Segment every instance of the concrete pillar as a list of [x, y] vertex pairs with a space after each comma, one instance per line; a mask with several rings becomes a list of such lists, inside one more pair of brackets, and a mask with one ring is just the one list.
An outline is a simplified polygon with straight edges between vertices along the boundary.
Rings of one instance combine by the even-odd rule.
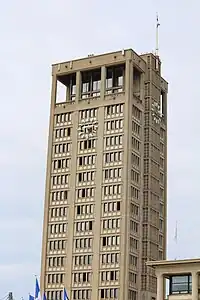
[[145, 94], [144, 96], [145, 93], [144, 88], [145, 85], [144, 84], [144, 73], [141, 73], [140, 78], [140, 99], [143, 103], [144, 99]]
[[82, 72], [78, 71], [76, 73], [76, 99], [75, 101], [77, 105], [79, 100], [80, 100], [81, 94], [81, 73]]
[[163, 274], [158, 274], [157, 277], [157, 300], [164, 300], [164, 279]]
[[101, 88], [100, 95], [101, 93], [101, 98], [103, 101], [105, 96], [106, 80], [106, 68], [107, 67], [103, 66], [101, 68]]
[[192, 300], [198, 300], [198, 274], [197, 272], [193, 272], [192, 275]]

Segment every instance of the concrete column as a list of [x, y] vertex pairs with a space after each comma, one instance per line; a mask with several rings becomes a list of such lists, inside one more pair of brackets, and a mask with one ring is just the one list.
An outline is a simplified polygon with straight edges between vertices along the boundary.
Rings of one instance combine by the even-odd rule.
[[125, 271], [128, 266], [129, 241], [128, 236], [128, 206], [129, 196], [128, 192], [130, 184], [129, 174], [130, 174], [129, 170], [130, 162], [129, 147], [130, 149], [130, 136], [129, 132], [130, 126], [130, 119], [131, 121], [130, 115], [131, 111], [130, 98], [130, 61], [128, 60], [126, 61], [125, 80], [125, 95], [124, 114], [125, 118], [124, 123], [124, 138], [123, 142], [124, 146], [124, 159], [123, 164], [124, 162], [123, 179], [123, 185], [124, 185], [122, 197], [123, 201], [121, 203], [121, 212], [122, 216], [121, 223], [121, 233], [120, 242], [121, 246], [120, 265], [120, 292], [119, 299], [128, 299], [128, 272]]
[[99, 299], [98, 295], [99, 293], [98, 287], [100, 283], [100, 274], [99, 270], [101, 267], [101, 261], [99, 264], [99, 260], [101, 248], [101, 243], [100, 239], [101, 231], [101, 220], [102, 206], [101, 208], [102, 203], [101, 198], [102, 200], [102, 177], [103, 155], [103, 148], [104, 142], [103, 144], [104, 137], [103, 139], [104, 131], [104, 107], [100, 107], [98, 111], [98, 124], [99, 122], [98, 131], [97, 149], [96, 166], [97, 166], [96, 173], [96, 183], [95, 200], [94, 215], [95, 219], [93, 233], [94, 233], [93, 244], [93, 252], [92, 273], [93, 273], [92, 278], [92, 287], [93, 285], [91, 299]]
[[[78, 145], [77, 138], [78, 133], [77, 129], [78, 125], [78, 111], [76, 111], [75, 113], [74, 111], [73, 122], [72, 142], [71, 163], [71, 169], [69, 181], [69, 201], [68, 199], [69, 211], [68, 220], [72, 221], [71, 222], [70, 226], [68, 226], [68, 234], [66, 251], [65, 276], [65, 280], [64, 285], [66, 288], [68, 292], [69, 299], [72, 299], [72, 295], [70, 295], [70, 293], [72, 286], [72, 277], [73, 261], [74, 243], [73, 238], [74, 230], [75, 210], [76, 188], [76, 182], [77, 160], [77, 154], [78, 148], [77, 150]], [[70, 276], [67, 275], [70, 274]]]
[[140, 78], [140, 99], [143, 103], [144, 99], [144, 73], [141, 73]]
[[192, 275], [192, 300], [198, 300], [198, 274], [197, 272], [193, 272]]
[[53, 137], [54, 115], [54, 114], [56, 99], [57, 86], [57, 82], [56, 75], [52, 75], [52, 83], [51, 98], [50, 119], [48, 143], [48, 154], [47, 158], [46, 177], [45, 194], [44, 213], [43, 232], [42, 253], [41, 268], [40, 285], [41, 291], [45, 291], [46, 286], [45, 282], [46, 266], [47, 259], [46, 261], [46, 255], [48, 255], [47, 243], [48, 239], [48, 226], [49, 208], [50, 194], [51, 172], [52, 151]]
[[101, 89], [100, 93], [101, 95], [101, 99], [104, 100], [105, 94], [106, 77], [106, 68], [107, 67], [103, 66], [101, 68]]
[[75, 101], [77, 105], [79, 100], [80, 100], [81, 94], [81, 73], [82, 72], [78, 71], [76, 73], [76, 99]]
[[164, 300], [164, 279], [163, 274], [158, 274], [157, 277], [157, 300]]

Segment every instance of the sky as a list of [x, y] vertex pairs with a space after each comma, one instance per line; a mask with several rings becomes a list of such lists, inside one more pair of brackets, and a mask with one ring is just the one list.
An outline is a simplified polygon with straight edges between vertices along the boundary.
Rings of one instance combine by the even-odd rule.
[[[199, 179], [200, 159], [198, 154], [200, 150], [199, 132], [200, 128], [199, 115], [200, 107], [199, 72], [200, 62], [199, 57], [200, 49], [199, 34], [200, 20], [199, 16], [200, 4], [199, 0], [170, 0], [166, 1], [152, 0], [129, 1], [107, 0], [96, 1], [88, 0], [46, 0], [41, 1], [9, 0], [1, 2], [0, 17], [0, 104], [0, 127], [0, 191], [0, 299], [10, 291], [14, 293], [15, 300], [28, 298], [28, 293], [34, 293], [34, 275], [40, 275], [40, 260], [46, 160], [51, 79], [51, 63], [87, 56], [92, 53], [96, 54], [128, 48], [132, 48], [139, 53], [155, 51], [155, 34], [156, 12], [159, 12], [160, 27], [159, 38], [159, 50], [162, 61], [162, 69], [163, 75], [169, 83], [168, 106], [168, 258], [187, 258], [200, 256], [200, 203], [199, 199], [200, 189]], [[178, 222], [178, 243], [173, 242], [176, 222]]]

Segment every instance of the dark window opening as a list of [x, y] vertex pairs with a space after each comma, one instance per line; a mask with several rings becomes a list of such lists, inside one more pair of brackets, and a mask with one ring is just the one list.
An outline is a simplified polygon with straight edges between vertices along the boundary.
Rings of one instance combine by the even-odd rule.
[[64, 191], [64, 200], [67, 200], [68, 195], [68, 191]]
[[117, 211], [120, 211], [120, 202], [118, 200], [117, 205]]
[[67, 137], [70, 137], [71, 135], [71, 128], [69, 127], [68, 126], [67, 130], [66, 134], [67, 132]]
[[101, 298], [104, 298], [104, 289], [101, 289]]
[[81, 97], [82, 99], [86, 99], [92, 97], [96, 97], [100, 96], [101, 80], [101, 69], [97, 69], [95, 70], [82, 72], [82, 80], [81, 93]]
[[58, 169], [62, 168], [62, 161], [60, 160], [58, 160]]
[[166, 116], [166, 105], [165, 98], [166, 100], [165, 93], [164, 91], [163, 91], [161, 91], [160, 100], [160, 113], [163, 118]]
[[83, 164], [83, 157], [79, 157], [79, 166], [82, 166]]
[[76, 93], [76, 74], [74, 73], [72, 73], [74, 74], [57, 76], [57, 80], [56, 95], [56, 103], [72, 102], [75, 101]]
[[84, 151], [85, 150], [94, 148], [95, 143], [94, 140], [85, 140], [84, 143], [83, 147], [84, 145], [83, 149], [84, 147]]
[[125, 66], [124, 64], [118, 66], [108, 67], [106, 71], [106, 94], [117, 93], [124, 91]]
[[133, 92], [136, 97], [140, 98], [140, 92], [141, 78], [141, 74], [139, 70], [135, 68], [133, 68]]
[[103, 246], [106, 246], [106, 237], [103, 237]]
[[78, 182], [81, 182], [82, 180], [82, 173], [79, 173], [78, 176]]
[[83, 273], [83, 282], [86, 282], [87, 280], [87, 275], [86, 277], [87, 273]]
[[86, 196], [86, 190], [84, 189], [82, 189], [82, 198], [85, 198]]
[[92, 230], [92, 221], [89, 221], [89, 230]]
[[110, 271], [110, 280], [114, 280], [114, 271]]
[[170, 284], [170, 295], [175, 294], [191, 294], [192, 290], [192, 276], [190, 275], [178, 275], [174, 276], [171, 276], [169, 280]]

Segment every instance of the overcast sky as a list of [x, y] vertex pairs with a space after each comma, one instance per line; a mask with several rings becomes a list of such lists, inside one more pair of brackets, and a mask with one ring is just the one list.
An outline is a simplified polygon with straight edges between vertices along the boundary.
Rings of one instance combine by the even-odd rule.
[[[51, 77], [51, 64], [57, 62], [86, 56], [91, 53], [98, 54], [103, 52], [119, 50], [123, 48], [133, 48], [138, 54], [155, 50], [155, 33], [156, 11], [159, 11], [160, 25], [160, 55], [163, 62], [162, 68], [164, 77], [169, 81], [168, 110], [168, 140], [169, 144], [168, 163], [168, 254], [170, 258], [200, 257], [200, 183], [199, 179], [200, 159], [198, 154], [200, 150], [199, 132], [200, 128], [200, 77], [199, 72], [200, 62], [199, 58], [200, 48], [199, 36], [200, 20], [199, 16], [200, 6], [199, 0], [170, 0], [166, 1], [150, 0], [135, 1], [131, 0], [98, 0], [46, 0], [40, 1], [8, 0], [1, 1], [0, 16], [0, 93], [1, 100], [0, 116], [0, 181], [1, 195], [0, 218], [0, 299], [10, 291], [14, 291], [15, 299], [28, 298], [28, 293], [34, 291], [34, 275], [40, 273], [40, 260], [46, 156]], [[176, 246], [173, 239], [176, 221], [178, 219], [178, 245]]]

